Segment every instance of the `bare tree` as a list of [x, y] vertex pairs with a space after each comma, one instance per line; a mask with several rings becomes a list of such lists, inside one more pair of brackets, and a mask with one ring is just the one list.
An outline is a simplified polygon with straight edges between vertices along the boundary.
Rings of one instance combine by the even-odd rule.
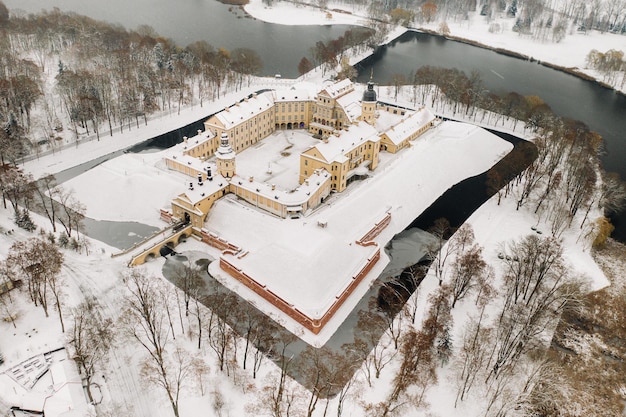
[[0, 167], [0, 187], [3, 197], [4, 206], [6, 209], [6, 200], [8, 199], [16, 215], [18, 214], [18, 207], [21, 203], [27, 205], [31, 198], [33, 187], [30, 185], [33, 183], [33, 179], [32, 175], [23, 173], [21, 169], [14, 165], [6, 164], [2, 164]]
[[456, 302], [462, 299], [477, 284], [478, 278], [484, 271], [487, 265], [482, 256], [482, 248], [477, 245], [473, 245], [457, 257], [452, 267], [452, 309], [456, 304]]
[[298, 65], [298, 72], [300, 76], [301, 76], [307, 73], [313, 69], [313, 65], [307, 57], [302, 57]]
[[448, 220], [444, 218], [440, 218], [435, 221], [432, 227], [428, 230], [436, 239], [428, 248], [428, 256], [432, 263], [432, 267], [438, 280], [440, 285], [443, 283], [443, 271], [448, 258], [454, 251], [454, 245], [450, 244], [446, 245], [446, 240], [452, 235], [453, 231]]
[[[211, 309], [211, 313], [207, 328], [208, 338], [208, 343], [210, 347], [216, 355], [218, 363], [219, 370], [223, 372], [228, 361], [228, 357], [233, 348], [233, 338], [234, 332], [228, 324], [225, 317], [226, 312], [233, 310], [235, 299], [234, 295], [229, 294], [225, 294], [221, 290], [207, 296], [208, 303]], [[228, 373], [228, 367], [226, 369]]]
[[185, 385], [186, 380], [194, 372], [193, 359], [183, 348], [176, 347], [172, 353], [164, 352], [162, 365], [151, 358], [147, 358], [142, 365], [141, 372], [142, 377], [152, 384], [162, 387], [168, 394], [175, 416], [179, 417], [179, 396]]
[[[51, 285], [55, 285], [55, 298], [59, 293], [60, 289], [58, 277], [63, 263], [63, 255], [55, 245], [46, 240], [35, 238], [31, 238], [25, 241], [17, 241], [11, 246], [6, 262], [7, 267], [17, 276], [22, 277], [27, 283], [27, 289], [31, 299], [36, 305], [41, 305], [47, 318], [48, 316], [48, 291], [51, 287]], [[62, 323], [62, 318], [60, 300], [57, 300], [58, 313]]]
[[602, 172], [602, 185], [600, 198], [598, 200], [600, 206], [604, 208], [606, 214], [617, 213], [623, 209], [626, 203], [626, 184], [620, 178], [618, 174]]
[[487, 381], [494, 377], [497, 379], [502, 372], [510, 371], [520, 356], [528, 350], [548, 326], [552, 325], [554, 315], [561, 313], [566, 306], [571, 306], [580, 298], [582, 290], [580, 283], [573, 279], [563, 262], [561, 245], [552, 238], [540, 238], [535, 235], [531, 235], [509, 245], [510, 250], [505, 252], [504, 259], [506, 270], [504, 278], [505, 286], [504, 304], [498, 318], [495, 332], [496, 342], [494, 346], [494, 355]]
[[72, 357], [79, 367], [81, 374], [85, 381], [85, 386], [89, 401], [93, 403], [93, 397], [91, 389], [92, 379], [99, 367], [103, 366], [114, 343], [115, 329], [112, 319], [102, 317], [100, 313], [100, 307], [96, 300], [87, 300], [72, 310], [71, 316], [73, 324], [69, 336], [68, 342], [72, 351]]
[[57, 189], [56, 178], [52, 175], [45, 175], [37, 181], [35, 189], [36, 200], [35, 205], [43, 211], [49, 220], [54, 232], [57, 232], [56, 224], [58, 204], [55, 200], [55, 197], [58, 192]]
[[[400, 409], [410, 403], [416, 406], [420, 406], [423, 400], [424, 394], [428, 387], [435, 383], [437, 379], [435, 371], [433, 352], [434, 334], [430, 334], [426, 332], [410, 330], [403, 338], [402, 346], [400, 351], [402, 360], [400, 367], [392, 383], [392, 390], [385, 402], [380, 404], [380, 416], [396, 415]], [[408, 394], [410, 386], [416, 386], [418, 390], [415, 396]]]
[[[60, 322], [63, 334], [65, 331], [65, 326], [63, 318], [62, 307], [62, 303], [64, 296], [64, 279], [62, 275], [58, 274], [49, 274], [47, 277], [47, 282], [54, 298], [55, 307], [56, 307]], [[52, 247], [56, 249], [55, 245], [50, 247]]]
[[[450, 297], [451, 293], [450, 288], [446, 285], [441, 285], [429, 299], [430, 305], [427, 316], [424, 320], [421, 331], [410, 330], [403, 338], [400, 352], [402, 357], [400, 368], [393, 380], [391, 392], [385, 402], [380, 404], [379, 411], [381, 416], [393, 415], [405, 405], [410, 403], [417, 407], [421, 406], [426, 390], [437, 381], [435, 369], [436, 345], [437, 339], [442, 339], [452, 324]], [[418, 389], [416, 394], [409, 393], [412, 386]]]
[[266, 332], [268, 330], [261, 327], [262, 319], [261, 321], [262, 314], [254, 306], [249, 303], [243, 303], [240, 309], [239, 322], [243, 325], [244, 331], [245, 344], [243, 356], [243, 369], [247, 369], [247, 360], [250, 347], [254, 345], [255, 340], [260, 337], [260, 333]]
[[0, 308], [4, 317], [4, 319], [10, 321], [14, 328], [17, 328], [15, 321], [17, 316], [16, 307], [10, 292], [14, 289], [14, 283], [11, 272], [4, 261], [0, 261], [0, 287], [1, 291], [0, 298]]
[[485, 308], [483, 306], [477, 318], [471, 318], [465, 329], [459, 353], [456, 360], [456, 367], [461, 371], [457, 380], [458, 388], [455, 403], [455, 408], [459, 400], [463, 401], [473, 386], [479, 373], [485, 368], [489, 359], [489, 347], [491, 344], [491, 329], [484, 326], [483, 321]]
[[298, 339], [293, 334], [282, 331], [275, 337], [276, 343], [269, 354], [279, 368], [279, 374], [270, 376], [269, 383], [264, 389], [268, 411], [275, 417], [288, 416], [295, 397], [295, 393], [289, 383], [291, 380], [287, 375], [294, 362], [294, 356], [290, 351], [289, 346]]
[[124, 279], [128, 292], [124, 302], [125, 306], [123, 317], [124, 329], [127, 335], [138, 342], [146, 351], [148, 356], [142, 367], [142, 375], [150, 381], [163, 388], [166, 392], [175, 416], [179, 417], [178, 401], [183, 379], [190, 371], [191, 367], [190, 360], [178, 349], [171, 359], [166, 350], [170, 334], [161, 304], [162, 297], [155, 285], [156, 278], [149, 276], [143, 271], [139, 269], [132, 269], [125, 274]]
[[82, 230], [83, 226], [83, 221], [86, 211], [86, 207], [75, 198], [73, 191], [66, 191], [61, 189], [57, 189], [58, 202], [60, 206], [57, 218], [62, 225], [68, 237], [72, 237], [72, 232], [74, 231], [78, 232]]
[[275, 343], [276, 339], [272, 331], [266, 331], [274, 327], [269, 317], [262, 315], [259, 320], [257, 331], [254, 332], [251, 338], [251, 342], [254, 348], [253, 357], [253, 378], [255, 380], [266, 355], [270, 354]]
[[190, 260], [185, 263], [178, 263], [175, 267], [175, 272], [174, 283], [182, 290], [184, 297], [185, 316], [189, 316], [190, 311], [189, 307], [192, 299], [202, 293], [205, 287], [205, 283], [201, 275], [201, 270], [200, 266], [193, 264]]
[[392, 360], [396, 353], [396, 349], [392, 349], [392, 336], [384, 335], [386, 323], [381, 314], [369, 311], [362, 310], [358, 312], [359, 318], [355, 330], [355, 340], [351, 348], [360, 353], [360, 357], [364, 360], [364, 369], [368, 383], [371, 387], [371, 369], [374, 368], [374, 377], [378, 379], [383, 368]]

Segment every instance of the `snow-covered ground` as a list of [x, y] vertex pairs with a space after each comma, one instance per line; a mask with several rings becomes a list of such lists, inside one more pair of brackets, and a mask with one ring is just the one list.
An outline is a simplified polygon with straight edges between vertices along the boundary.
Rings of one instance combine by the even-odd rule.
[[[177, 180], [153, 179], [165, 175], [155, 164], [156, 155], [145, 154], [124, 156], [66, 184], [89, 201], [88, 214], [95, 216], [111, 216], [115, 219], [127, 218], [152, 223], [156, 217], [156, 208], [162, 206], [167, 194], [177, 190]], [[221, 101], [201, 108], [182, 110], [180, 117], [174, 114], [150, 121], [148, 125], [111, 138], [104, 136], [98, 141], [87, 142], [25, 164], [25, 168], [36, 176], [60, 171], [133, 144], [205, 116], [241, 98], [250, 92], [272, 84], [273, 80], [257, 80], [248, 91], [232, 92]], [[568, 34], [561, 43], [555, 45], [531, 43], [509, 30], [495, 36], [484, 29], [486, 25], [475, 20], [471, 24], [448, 22], [452, 35], [464, 37], [497, 47], [503, 47], [563, 66], [583, 68], [586, 55], [591, 48], [602, 50], [624, 48], [624, 37], [606, 34]], [[139, 361], [143, 351], [124, 341], [115, 349], [108, 364], [97, 381], [105, 392], [105, 406], [116, 404], [133, 416], [168, 417], [172, 415], [164, 393], [157, 388], [148, 388], [139, 375]], [[240, 376], [238, 382], [234, 382], [235, 377], [219, 372], [213, 364], [211, 355], [205, 347], [198, 355], [204, 358], [212, 369], [205, 383], [211, 387], [204, 397], [195, 389], [184, 391], [181, 398], [181, 415], [188, 417], [232, 415], [255, 415], [246, 411], [246, 406], [257, 403], [266, 377], [276, 367], [267, 360], [260, 378], [254, 384], [249, 371], [236, 370]], [[117, 318], [120, 310], [121, 284], [120, 274], [125, 268], [126, 258], [112, 258], [98, 250], [92, 250], [89, 256], [64, 250], [66, 261], [62, 274], [67, 283], [66, 306], [76, 305], [85, 297], [96, 297], [103, 306], [105, 315]], [[0, 373], [31, 357], [63, 345], [65, 339], [53, 309], [49, 318], [45, 318], [40, 308], [34, 308], [25, 298], [19, 305], [16, 330], [8, 321], [0, 320], [0, 349], [7, 363], [0, 366]], [[518, 211], [512, 199], [504, 199], [499, 206], [495, 196], [476, 211], [467, 222], [473, 226], [477, 243], [481, 245], [487, 262], [497, 267], [501, 243], [533, 232], [531, 226], [546, 230], [546, 225], [538, 224], [535, 216], [523, 208]], [[454, 409], [455, 372], [450, 366], [440, 371], [439, 382], [428, 394], [429, 410], [416, 411], [406, 415], [425, 416], [478, 415], [482, 401], [467, 401]], [[576, 271], [584, 275], [593, 290], [607, 285], [606, 279], [589, 254], [588, 244], [579, 243], [579, 230], [575, 228], [563, 235], [567, 262]], [[261, 0], [253, 0], [246, 10], [263, 20], [278, 19], [277, 23], [309, 21], [318, 24], [334, 23], [321, 13], [314, 15], [304, 9], [280, 2], [281, 14], [262, 6]], [[13, 210], [0, 208], [0, 227], [3, 231], [15, 229], [13, 234], [0, 233], [0, 257], [5, 258], [12, 243], [33, 236], [16, 228], [12, 221]], [[360, 398], [371, 402], [383, 399], [393, 375], [394, 366], [386, 369], [371, 389], [366, 386], [361, 373], [356, 373], [361, 382], [357, 390]], [[456, 347], [463, 322], [473, 310], [473, 302], [459, 304], [455, 309]], [[429, 275], [421, 285], [418, 297], [424, 311], [428, 306], [427, 297], [438, 287], [436, 278]], [[362, 400], [349, 398], [345, 406], [344, 416], [363, 416]], [[120, 206], [118, 198], [131, 198], [121, 191], [122, 187], [133, 195], [133, 209], [121, 217], [114, 213]], [[205, 250], [203, 244], [190, 240], [179, 247], [181, 251]], [[340, 23], [360, 24], [361, 17], [333, 12], [333, 19], [354, 19]], [[159, 259], [147, 265], [148, 270], [159, 276], [163, 261]], [[220, 392], [226, 404], [218, 412], [215, 392]], [[33, 215], [37, 223], [44, 228], [48, 228], [46, 219]], [[318, 71], [305, 76], [314, 82], [322, 74]], [[192, 341], [180, 334], [178, 343], [190, 345]], [[148, 210], [140, 210], [142, 199], [134, 197], [144, 197]], [[106, 248], [99, 242], [93, 242], [92, 248]], [[331, 401], [329, 409], [336, 409], [337, 399]], [[324, 407], [318, 407], [314, 415], [321, 416]], [[445, 171], [438, 171], [437, 175], [446, 175]]]

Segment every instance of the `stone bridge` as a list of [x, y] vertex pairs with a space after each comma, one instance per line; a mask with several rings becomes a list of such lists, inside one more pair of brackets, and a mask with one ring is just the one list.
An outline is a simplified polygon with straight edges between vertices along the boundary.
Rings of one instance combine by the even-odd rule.
[[[190, 224], [177, 231], [172, 231], [172, 233], [168, 235], [168, 230], [156, 236], [151, 240], [156, 242], [132, 257], [131, 261], [129, 262], [129, 266], [135, 266], [143, 264], [152, 259], [158, 258], [161, 254], [161, 249], [166, 246], [171, 249], [172, 249], [192, 235], [192, 225]], [[156, 239], [163, 236], [161, 240]]]

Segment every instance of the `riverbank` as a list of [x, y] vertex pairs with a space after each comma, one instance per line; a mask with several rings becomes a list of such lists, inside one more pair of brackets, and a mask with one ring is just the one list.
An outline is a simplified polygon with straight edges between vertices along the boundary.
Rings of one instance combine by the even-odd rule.
[[[527, 35], [522, 35], [512, 30], [515, 20], [507, 17], [502, 17], [489, 21], [477, 12], [469, 13], [468, 19], [460, 22], [446, 21], [449, 31], [444, 37], [452, 40], [468, 43], [509, 55], [538, 62], [546, 66], [589, 80], [595, 80], [598, 84], [626, 93], [626, 79], [622, 76], [619, 81], [625, 81], [620, 85], [607, 84], [601, 73], [586, 66], [586, 57], [593, 48], [605, 53], [609, 49], [625, 50], [626, 36], [593, 31], [582, 33], [571, 28], [560, 42], [540, 42]], [[324, 12], [314, 6], [305, 6], [288, 2], [276, 2], [271, 6], [264, 5], [261, 0], [250, 0], [249, 4], [244, 7], [247, 13], [260, 20], [278, 24], [293, 25], [322, 24], [336, 24], [333, 19], [345, 19], [336, 22], [352, 24], [366, 23], [367, 12], [362, 8], [353, 8], [343, 3], [328, 3], [327, 10], [345, 10], [351, 14], [332, 13], [332, 19], [325, 20]], [[411, 29], [442, 36], [439, 27], [443, 21], [435, 21], [427, 24], [423, 23]]]
[[531, 61], [555, 70], [578, 77], [584, 80], [596, 83], [600, 86], [614, 91], [619, 94], [626, 96], [626, 89], [620, 89], [602, 81], [590, 74], [591, 70], [586, 72], [575, 67], [567, 67], [545, 61], [540, 60], [528, 55], [511, 50], [502, 48], [495, 48], [474, 40], [452, 35], [443, 35], [439, 32], [427, 29], [421, 29], [413, 28], [412, 30], [421, 33], [425, 33], [429, 35], [438, 37], [493, 51], [497, 53], [519, 59]]

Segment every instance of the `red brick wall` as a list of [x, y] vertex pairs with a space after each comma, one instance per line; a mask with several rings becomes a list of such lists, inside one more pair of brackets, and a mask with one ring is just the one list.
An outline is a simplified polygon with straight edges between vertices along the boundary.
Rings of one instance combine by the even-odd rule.
[[365, 246], [365, 243], [370, 241], [381, 233], [383, 229], [387, 227], [391, 220], [391, 213], [387, 212], [385, 216], [380, 222], [376, 223], [374, 227], [363, 236], [357, 243], [361, 245]]
[[225, 271], [283, 312], [313, 333], [318, 334], [371, 270], [376, 263], [380, 258], [380, 249], [377, 249], [375, 253], [352, 279], [350, 283], [343, 292], [335, 297], [336, 298], [332, 305], [322, 317], [318, 319], [313, 319], [303, 313], [276, 294], [259, 283], [253, 278], [240, 269], [236, 267], [222, 257], [220, 259], [220, 267]]
[[372, 269], [380, 258], [380, 249], [377, 243], [372, 241], [374, 237], [378, 236], [383, 229], [388, 226], [391, 220], [391, 213], [386, 213], [385, 217], [364, 235], [357, 243], [363, 247], [377, 246], [375, 253], [370, 257], [357, 274], [353, 276], [349, 284], [340, 294], [335, 296], [335, 300], [323, 316], [318, 319], [313, 319], [258, 282], [242, 270], [236, 267], [225, 259], [225, 255], [235, 255], [241, 248], [201, 229], [202, 241], [224, 251], [220, 261], [220, 267], [226, 272], [284, 313], [313, 333], [318, 334]]
[[237, 253], [240, 249], [240, 247], [229, 242], [224, 239], [220, 238], [220, 237], [210, 233], [205, 230], [200, 230], [200, 235], [203, 242], [222, 251], [229, 250]]

